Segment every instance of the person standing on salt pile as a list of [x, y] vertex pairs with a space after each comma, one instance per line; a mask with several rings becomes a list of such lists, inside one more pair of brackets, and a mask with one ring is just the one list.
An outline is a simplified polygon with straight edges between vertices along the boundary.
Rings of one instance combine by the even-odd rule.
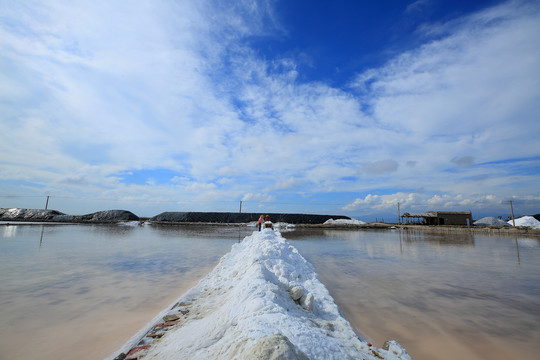
[[261, 214], [258, 220], [258, 230], [261, 231], [262, 225], [262, 224], [264, 221], [264, 216], [262, 215]]
[[265, 228], [272, 228], [273, 230], [273, 225], [271, 221], [270, 222], [270, 218], [269, 215], [266, 215], [266, 217], [264, 225]]

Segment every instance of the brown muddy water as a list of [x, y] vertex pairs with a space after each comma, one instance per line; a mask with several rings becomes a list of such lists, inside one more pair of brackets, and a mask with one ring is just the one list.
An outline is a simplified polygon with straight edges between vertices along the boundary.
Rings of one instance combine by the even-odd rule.
[[[381, 347], [386, 339], [397, 339], [416, 360], [461, 359], [537, 359], [540, 352], [540, 241], [533, 238], [459, 234], [426, 234], [419, 231], [394, 230], [372, 231], [298, 229], [283, 234], [315, 268], [344, 314], [361, 336]], [[149, 321], [210, 271], [233, 244], [252, 232], [253, 228], [186, 226], [78, 225], [20, 225], [0, 225], [0, 359], [99, 359], [109, 356]]]

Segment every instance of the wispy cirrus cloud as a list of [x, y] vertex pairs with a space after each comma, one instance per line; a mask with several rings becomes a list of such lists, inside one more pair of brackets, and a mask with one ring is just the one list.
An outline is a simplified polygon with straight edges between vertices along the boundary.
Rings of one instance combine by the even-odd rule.
[[451, 162], [459, 166], [470, 166], [474, 164], [474, 157], [470, 156], [463, 156], [461, 157], [456, 157], [452, 158]]

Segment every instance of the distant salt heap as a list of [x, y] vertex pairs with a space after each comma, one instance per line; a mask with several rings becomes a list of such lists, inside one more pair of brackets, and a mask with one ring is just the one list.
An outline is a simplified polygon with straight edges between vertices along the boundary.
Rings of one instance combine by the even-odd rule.
[[[382, 349], [372, 347], [357, 336], [350, 324], [340, 313], [339, 309], [323, 284], [319, 281], [312, 265], [303, 258], [278, 232], [271, 229], [264, 229], [245, 238], [242, 243], [235, 244], [230, 252], [224, 256], [214, 270], [178, 300], [176, 304], [161, 314], [158, 319], [177, 321], [165, 332], [156, 331], [156, 320], [124, 347], [124, 352], [139, 344], [139, 355], [144, 359], [364, 359], [376, 360], [381, 359], [403, 360], [412, 359], [396, 341], [388, 341]], [[138, 342], [144, 334], [154, 340]]]
[[479, 226], [504, 227], [511, 226], [506, 221], [492, 217], [484, 217], [474, 222], [474, 225]]
[[366, 224], [366, 223], [360, 220], [354, 219], [339, 219], [333, 220], [335, 219], [330, 219], [323, 223], [326, 225], [359, 225]]
[[55, 210], [39, 209], [6, 208], [0, 208], [0, 221], [8, 221], [12, 220], [23, 221], [69, 221], [73, 220], [73, 216], [64, 214], [64, 213]]
[[[515, 225], [517, 226], [521, 226], [530, 227], [534, 229], [540, 229], [540, 221], [536, 220], [533, 216], [524, 216], [517, 219], [515, 219]], [[508, 224], [512, 225], [512, 220], [511, 220], [507, 222], [509, 223]]]

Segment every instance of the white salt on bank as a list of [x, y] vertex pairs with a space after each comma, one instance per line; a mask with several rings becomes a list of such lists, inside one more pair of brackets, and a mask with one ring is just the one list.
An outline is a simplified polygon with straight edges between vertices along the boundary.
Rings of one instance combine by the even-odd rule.
[[337, 306], [325, 287], [319, 280], [312, 265], [303, 258], [294, 247], [287, 242], [278, 231], [264, 229], [260, 232], [256, 231], [240, 243], [233, 245], [231, 252], [224, 256], [214, 270], [178, 300], [177, 306], [173, 306], [166, 314], [180, 314], [181, 320], [152, 345], [144, 359], [347, 359], [411, 359], [405, 350], [395, 341], [386, 342], [385, 349], [373, 348], [357, 336], [350, 324], [341, 314]]
[[[536, 229], [540, 229], [540, 221], [536, 220], [534, 217], [530, 216], [525, 216], [515, 219], [515, 225], [517, 226], [521, 226], [530, 227]], [[508, 220], [508, 224], [512, 225], [513, 223], [511, 219], [509, 222]]]
[[336, 225], [340, 224], [351, 225], [361, 225], [366, 223], [362, 221], [355, 219], [339, 219], [333, 220], [335, 219], [329, 219], [323, 224], [330, 225]]
[[506, 221], [492, 217], [484, 217], [474, 222], [473, 224], [477, 226], [491, 226], [498, 227], [509, 226], [509, 225]]

